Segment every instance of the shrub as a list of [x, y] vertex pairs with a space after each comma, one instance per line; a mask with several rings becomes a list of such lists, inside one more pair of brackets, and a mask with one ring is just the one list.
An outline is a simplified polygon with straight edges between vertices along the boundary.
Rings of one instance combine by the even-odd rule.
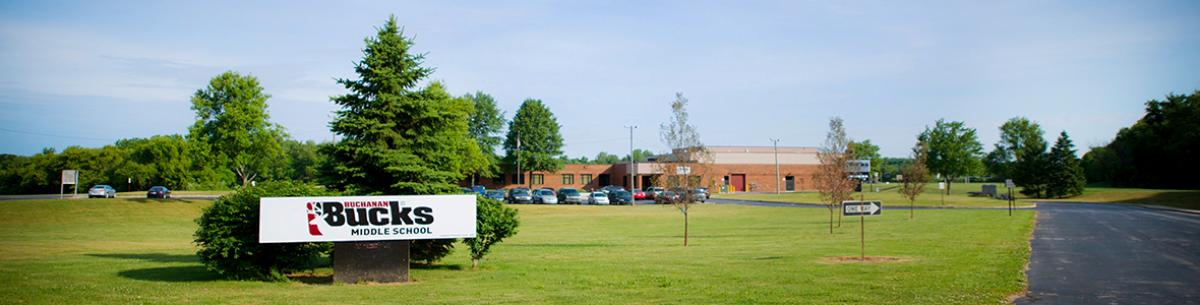
[[232, 193], [221, 197], [196, 220], [199, 226], [195, 234], [195, 242], [199, 248], [197, 254], [208, 269], [228, 277], [238, 279], [286, 280], [287, 273], [309, 268], [322, 256], [331, 249], [332, 243], [282, 243], [258, 244], [259, 202], [260, 197], [317, 196], [327, 195], [326, 191], [303, 184], [294, 182], [260, 182], [257, 187], [243, 187]]
[[516, 234], [519, 223], [516, 210], [506, 206], [502, 202], [481, 197], [477, 201], [477, 237], [465, 239], [465, 243], [469, 246], [472, 260], [472, 268], [476, 267], [481, 259], [489, 252], [491, 246], [506, 238]]

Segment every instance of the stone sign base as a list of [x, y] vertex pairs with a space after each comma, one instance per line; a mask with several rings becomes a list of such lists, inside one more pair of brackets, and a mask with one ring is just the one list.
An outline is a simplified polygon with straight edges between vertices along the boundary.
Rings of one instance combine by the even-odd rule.
[[400, 241], [358, 242], [338, 242], [334, 243], [333, 267], [334, 271], [333, 280], [338, 283], [378, 282], [382, 283], [405, 282], [409, 281], [410, 246], [412, 241], [404, 240]]

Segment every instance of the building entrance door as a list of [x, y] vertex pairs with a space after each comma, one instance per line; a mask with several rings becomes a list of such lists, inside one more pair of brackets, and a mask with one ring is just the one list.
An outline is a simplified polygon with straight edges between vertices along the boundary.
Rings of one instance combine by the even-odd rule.
[[731, 174], [730, 179], [730, 184], [733, 188], [735, 192], [746, 192], [745, 179], [745, 174]]
[[795, 181], [794, 176], [786, 176], [785, 179], [785, 190], [788, 191], [794, 191], [795, 189]]

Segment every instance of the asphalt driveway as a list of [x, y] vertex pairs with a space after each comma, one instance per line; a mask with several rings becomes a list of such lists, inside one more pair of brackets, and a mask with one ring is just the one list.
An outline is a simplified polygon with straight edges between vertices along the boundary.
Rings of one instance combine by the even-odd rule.
[[1023, 304], [1200, 304], [1200, 215], [1180, 212], [1113, 204], [1039, 203], [1037, 223], [1031, 243], [1032, 253], [1028, 274], [1029, 284], [1028, 294], [1014, 303]]

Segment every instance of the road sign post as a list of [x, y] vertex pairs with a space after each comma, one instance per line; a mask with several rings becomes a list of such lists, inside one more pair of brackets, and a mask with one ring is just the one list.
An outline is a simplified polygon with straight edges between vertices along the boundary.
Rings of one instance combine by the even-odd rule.
[[945, 192], [941, 191], [945, 189], [945, 182], [939, 182], [938, 185], [939, 192], [941, 195], [941, 205], [944, 205], [944, 202]]
[[78, 183], [78, 170], [63, 170], [61, 175], [60, 194], [60, 200], [64, 197], [65, 190], [65, 185], [70, 184], [74, 186], [73, 197], [77, 195]]
[[860, 260], [865, 261], [865, 216], [870, 216], [881, 215], [882, 211], [882, 201], [843, 201], [842, 204], [844, 216], [860, 216]]
[[1014, 183], [1012, 179], [1006, 179], [1005, 182], [1006, 187], [1008, 190], [1008, 198], [1009, 216], [1012, 216], [1012, 211], [1015, 205], [1015, 198], [1013, 197], [1013, 193], [1012, 189], [1015, 187]]

